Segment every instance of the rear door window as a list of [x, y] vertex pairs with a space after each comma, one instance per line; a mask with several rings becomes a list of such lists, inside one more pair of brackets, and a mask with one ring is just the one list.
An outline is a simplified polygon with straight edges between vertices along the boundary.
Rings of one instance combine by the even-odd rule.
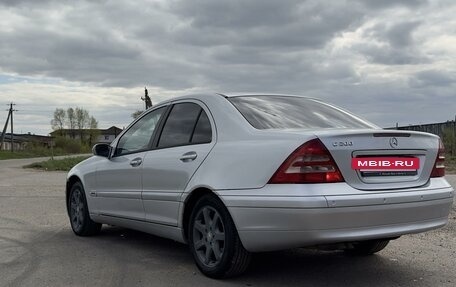
[[191, 141], [191, 143], [195, 144], [210, 143], [212, 139], [212, 134], [211, 125], [208, 117], [205, 111], [203, 110], [202, 109], [196, 125], [194, 131]]
[[178, 146], [190, 144], [193, 132], [197, 123], [201, 110], [202, 110], [200, 106], [194, 103], [178, 103], [173, 106], [164, 126], [158, 143], [158, 147], [160, 148]]

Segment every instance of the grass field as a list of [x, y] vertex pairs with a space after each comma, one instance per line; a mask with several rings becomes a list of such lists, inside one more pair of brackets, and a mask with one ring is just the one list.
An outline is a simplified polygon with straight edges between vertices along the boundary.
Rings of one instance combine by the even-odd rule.
[[[38, 157], [42, 157], [51, 156], [52, 154], [50, 150], [48, 149], [34, 149], [36, 150], [17, 151], [13, 152], [5, 150], [0, 150], [0, 160], [13, 159], [31, 158]], [[69, 154], [62, 151], [54, 151], [53, 155], [56, 156]]]
[[62, 156], [63, 155], [80, 154], [91, 153], [91, 148], [89, 145], [81, 143], [79, 140], [64, 138], [57, 137], [55, 140], [55, 145], [53, 149], [48, 148], [40, 146], [36, 146], [32, 144], [30, 146], [26, 146], [26, 149], [22, 150], [16, 150], [12, 152], [8, 150], [0, 150], [0, 160], [13, 159], [18, 159], [40, 157]]
[[62, 159], [52, 160], [48, 160], [40, 162], [34, 163], [24, 166], [24, 168], [31, 168], [44, 170], [49, 171], [68, 171], [74, 166], [80, 162], [88, 158], [88, 156], [80, 156], [78, 157], [70, 157]]

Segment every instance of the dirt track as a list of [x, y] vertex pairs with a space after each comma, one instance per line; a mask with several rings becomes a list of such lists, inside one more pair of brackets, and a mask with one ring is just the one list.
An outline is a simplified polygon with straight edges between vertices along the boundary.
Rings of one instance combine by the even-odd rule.
[[[386, 249], [375, 256], [361, 258], [347, 257], [341, 252], [326, 252], [301, 249], [256, 255], [249, 271], [243, 277], [217, 282], [199, 274], [185, 245], [142, 233], [113, 227], [104, 227], [101, 236], [89, 238], [80, 238], [73, 235], [69, 226], [64, 205], [64, 195], [65, 173], [25, 170], [19, 167], [34, 160], [9, 160], [0, 162], [0, 286], [233, 286], [385, 286], [456, 286], [456, 209], [454, 205], [449, 224], [445, 228], [422, 234], [405, 236], [391, 243]], [[446, 178], [456, 187], [456, 175], [451, 175]]]

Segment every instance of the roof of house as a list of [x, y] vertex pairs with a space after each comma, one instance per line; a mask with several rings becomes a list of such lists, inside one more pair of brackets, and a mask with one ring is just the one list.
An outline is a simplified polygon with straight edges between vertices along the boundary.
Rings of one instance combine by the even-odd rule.
[[[13, 139], [13, 141], [18, 142], [25, 142], [36, 141], [47, 142], [52, 140], [52, 137], [48, 136], [39, 135], [29, 134], [14, 134]], [[11, 133], [5, 133], [5, 138], [4, 136], [5, 141], [10, 141], [11, 139]], [[0, 131], [0, 137], [2, 133]]]
[[103, 134], [111, 134], [118, 135], [121, 131], [122, 133], [122, 129], [119, 128], [115, 126], [111, 126], [110, 128], [106, 129], [100, 129], [100, 132]]
[[[84, 132], [96, 131], [103, 135], [113, 135], [117, 136], [123, 130], [115, 126], [111, 126], [110, 128], [106, 129], [83, 129], [83, 133]], [[49, 134], [54, 135], [61, 132], [66, 133], [77, 133], [81, 130], [77, 129], [63, 129], [61, 130], [56, 130], [51, 132], [51, 133]]]

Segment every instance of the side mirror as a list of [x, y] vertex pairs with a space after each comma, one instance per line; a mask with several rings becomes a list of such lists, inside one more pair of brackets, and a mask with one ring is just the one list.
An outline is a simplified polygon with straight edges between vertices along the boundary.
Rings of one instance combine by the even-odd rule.
[[108, 144], [102, 143], [98, 143], [100, 144], [95, 144], [92, 149], [92, 153], [97, 156], [108, 157], [109, 157], [111, 149], [110, 145]]

